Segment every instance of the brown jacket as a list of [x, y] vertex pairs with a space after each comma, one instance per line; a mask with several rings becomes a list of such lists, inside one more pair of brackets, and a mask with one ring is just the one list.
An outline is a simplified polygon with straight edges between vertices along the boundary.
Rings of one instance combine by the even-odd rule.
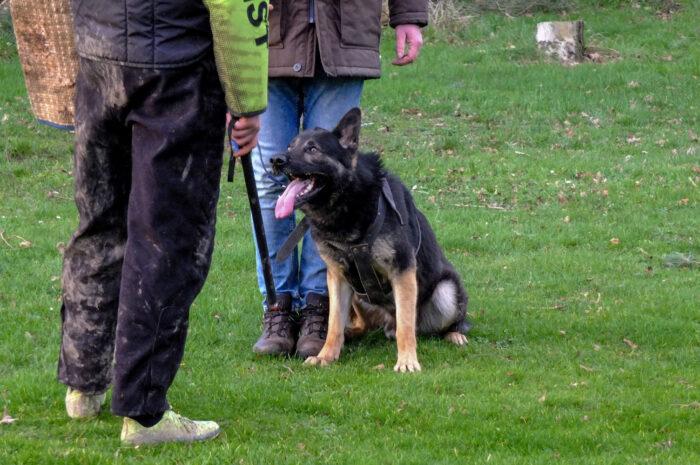
[[[380, 65], [379, 46], [381, 31], [382, 0], [272, 0], [273, 9], [269, 16], [269, 77], [314, 77], [318, 54], [324, 70], [329, 76], [375, 78], [380, 76]], [[413, 24], [424, 26], [428, 23], [427, 0], [389, 0], [390, 25], [394, 27], [401, 24]]]

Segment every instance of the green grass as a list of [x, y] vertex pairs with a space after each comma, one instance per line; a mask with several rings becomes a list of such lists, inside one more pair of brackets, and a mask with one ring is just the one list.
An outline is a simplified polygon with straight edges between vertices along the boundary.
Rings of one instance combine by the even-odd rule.
[[[168, 396], [176, 409], [193, 417], [221, 421], [223, 437], [205, 444], [129, 449], [119, 445], [120, 420], [104, 412], [97, 421], [69, 422], [63, 410], [64, 388], [54, 380], [59, 340], [60, 242], [66, 242], [77, 222], [72, 193], [70, 136], [34, 123], [6, 23], [0, 35], [0, 228], [7, 243], [0, 241], [0, 401], [17, 421], [0, 427], [0, 462], [30, 464], [165, 463], [200, 464], [282, 463], [695, 464], [700, 463], [700, 274], [698, 267], [665, 268], [663, 256], [676, 252], [700, 257], [700, 48], [699, 1], [693, 0], [665, 21], [649, 6], [584, 9], [568, 17], [585, 19], [589, 42], [619, 52], [619, 60], [567, 68], [539, 59], [533, 45], [535, 23], [560, 16], [544, 14], [513, 19], [497, 16], [476, 17], [465, 31], [447, 36], [430, 30], [418, 65], [401, 69], [390, 67], [392, 40], [384, 40], [384, 78], [365, 86], [363, 144], [381, 152], [387, 166], [402, 176], [467, 284], [474, 327], [469, 347], [460, 351], [436, 340], [419, 340], [422, 374], [403, 377], [392, 373], [396, 347], [376, 334], [348, 346], [338, 364], [323, 370], [304, 367], [298, 359], [256, 359], [250, 349], [259, 332], [260, 314], [247, 209], [242, 180], [222, 185], [216, 250], [210, 279], [193, 307], [185, 361]], [[24, 238], [32, 247], [19, 247]]]

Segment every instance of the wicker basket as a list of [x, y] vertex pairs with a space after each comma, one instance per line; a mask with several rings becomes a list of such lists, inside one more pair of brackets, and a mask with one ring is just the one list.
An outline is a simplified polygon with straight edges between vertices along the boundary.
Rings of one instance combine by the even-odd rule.
[[77, 56], [75, 50], [73, 26], [69, 0], [10, 0], [10, 6], [20, 59], [22, 66], [33, 113], [40, 122], [65, 129], [72, 129], [74, 122], [74, 102], [75, 82], [78, 66]]

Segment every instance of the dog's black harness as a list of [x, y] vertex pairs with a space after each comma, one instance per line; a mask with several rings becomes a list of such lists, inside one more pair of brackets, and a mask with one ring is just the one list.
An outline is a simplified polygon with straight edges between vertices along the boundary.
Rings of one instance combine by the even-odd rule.
[[[387, 204], [396, 215], [402, 227], [407, 227], [408, 213], [404, 208], [404, 215], [397, 206], [390, 186], [386, 178], [382, 178], [382, 192], [378, 199], [376, 217], [368, 229], [361, 243], [349, 246], [349, 250], [352, 260], [349, 267], [347, 278], [355, 293], [361, 298], [372, 303], [371, 296], [384, 296], [385, 298], [391, 294], [391, 286], [386, 277], [378, 273], [372, 265], [371, 249], [382, 228], [386, 218]], [[291, 253], [310, 227], [308, 219], [304, 218], [299, 223], [278, 251], [277, 258], [278, 262], [285, 260]], [[421, 236], [420, 223], [415, 221], [416, 230], [411, 236], [414, 242], [416, 255], [421, 245]]]

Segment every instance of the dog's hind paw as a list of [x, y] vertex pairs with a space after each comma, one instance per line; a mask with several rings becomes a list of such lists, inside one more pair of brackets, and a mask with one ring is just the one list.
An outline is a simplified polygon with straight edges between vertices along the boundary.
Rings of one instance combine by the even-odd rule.
[[444, 337], [445, 340], [454, 344], [458, 346], [464, 346], [468, 343], [468, 339], [465, 335], [458, 332], [448, 332]]
[[304, 364], [307, 365], [319, 366], [324, 367], [329, 365], [334, 361], [328, 359], [317, 356], [309, 356], [304, 362]]

